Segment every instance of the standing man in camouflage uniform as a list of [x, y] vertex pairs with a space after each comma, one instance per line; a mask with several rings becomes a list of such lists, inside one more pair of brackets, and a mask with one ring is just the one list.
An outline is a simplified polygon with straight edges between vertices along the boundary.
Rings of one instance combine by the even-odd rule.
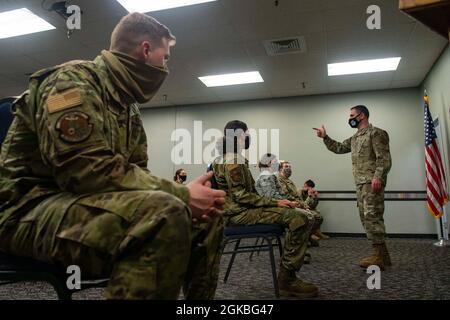
[[392, 265], [385, 241], [385, 228], [383, 216], [384, 212], [384, 191], [387, 180], [387, 175], [391, 167], [391, 157], [389, 147], [389, 137], [387, 132], [383, 130], [373, 126], [369, 122], [369, 111], [364, 105], [359, 105], [351, 108], [350, 112], [349, 125], [353, 128], [358, 129], [356, 134], [340, 143], [332, 139], [327, 135], [325, 127], [315, 128], [318, 137], [322, 138], [327, 148], [334, 153], [340, 154], [351, 153], [353, 168], [353, 175], [355, 180], [357, 192], [357, 204], [362, 224], [366, 232], [368, 240], [372, 242], [373, 248], [373, 255], [363, 259], [358, 263], [361, 267], [366, 268], [371, 265], [378, 265], [382, 270], [386, 266]]
[[281, 161], [279, 167], [278, 180], [283, 192], [287, 196], [287, 200], [288, 199], [297, 203], [297, 207], [307, 210], [313, 215], [314, 219], [314, 223], [309, 240], [312, 246], [318, 246], [320, 238], [316, 235], [321, 226], [323, 222], [323, 218], [319, 212], [314, 210], [314, 208], [310, 207], [315, 205], [315, 201], [312, 197], [308, 197], [305, 199], [302, 198], [294, 182], [290, 178], [292, 174], [292, 167], [290, 162], [286, 161]]
[[231, 121], [225, 126], [223, 140], [218, 141], [218, 150], [222, 155], [215, 159], [212, 166], [219, 189], [226, 192], [224, 211], [224, 220], [227, 225], [279, 224], [286, 228], [285, 244], [283, 250], [278, 277], [278, 282], [281, 295], [302, 298], [315, 297], [318, 293], [318, 288], [312, 284], [303, 281], [296, 277], [296, 273], [302, 267], [312, 223], [306, 214], [295, 208], [295, 204], [288, 200], [281, 200], [260, 196], [255, 189], [255, 182], [249, 169], [247, 159], [241, 155], [242, 149], [249, 149], [250, 141], [247, 125], [240, 120]]
[[[35, 73], [31, 76], [29, 88], [14, 104], [15, 117], [2, 148], [0, 160], [0, 249], [11, 254], [30, 257], [64, 267], [74, 264], [81, 268], [82, 276], [111, 278], [105, 293], [108, 299], [177, 299], [182, 285], [187, 299], [211, 299], [214, 295], [218, 274], [220, 245], [222, 236], [221, 207], [224, 202], [225, 192], [209, 188], [208, 184], [212, 174], [202, 176], [185, 186], [156, 177], [147, 168], [147, 140], [137, 104], [147, 102], [154, 96], [168, 74], [166, 64], [170, 55], [170, 47], [175, 44], [175, 38], [165, 26], [145, 14], [133, 13], [122, 18], [112, 33], [110, 51], [105, 50], [93, 61], [73, 61]], [[205, 222], [194, 227], [193, 222]]]

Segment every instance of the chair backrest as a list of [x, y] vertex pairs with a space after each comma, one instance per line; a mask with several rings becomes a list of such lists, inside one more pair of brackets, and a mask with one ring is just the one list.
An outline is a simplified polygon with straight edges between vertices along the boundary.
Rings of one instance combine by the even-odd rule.
[[[213, 175], [210, 181], [211, 183], [211, 188], [214, 189], [219, 189], [218, 184], [215, 178], [215, 175]], [[211, 164], [213, 163], [209, 164], [207, 168], [207, 172], [212, 171], [213, 171], [213, 164]]]
[[7, 97], [5, 98], [0, 99], [0, 146], [1, 146], [6, 136], [8, 130], [12, 122], [13, 118], [13, 114], [11, 108], [13, 102], [18, 98], [14, 97]]

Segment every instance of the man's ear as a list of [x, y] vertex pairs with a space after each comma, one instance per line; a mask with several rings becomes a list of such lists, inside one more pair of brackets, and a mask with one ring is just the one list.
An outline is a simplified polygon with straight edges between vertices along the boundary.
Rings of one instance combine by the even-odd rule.
[[145, 58], [149, 58], [148, 57], [151, 53], [152, 49], [151, 45], [149, 41], [143, 41], [141, 44], [142, 52]]

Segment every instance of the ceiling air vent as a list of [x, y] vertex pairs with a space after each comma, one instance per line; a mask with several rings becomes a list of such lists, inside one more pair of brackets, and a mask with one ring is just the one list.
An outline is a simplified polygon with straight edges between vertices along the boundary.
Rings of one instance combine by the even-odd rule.
[[293, 37], [278, 39], [268, 40], [263, 42], [266, 52], [269, 56], [273, 56], [287, 54], [302, 53], [306, 52], [306, 45], [305, 38], [302, 36], [298, 37]]

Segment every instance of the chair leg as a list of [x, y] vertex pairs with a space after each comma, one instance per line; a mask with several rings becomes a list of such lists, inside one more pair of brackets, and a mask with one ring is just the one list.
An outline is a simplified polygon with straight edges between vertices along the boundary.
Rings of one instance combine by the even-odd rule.
[[224, 251], [227, 244], [228, 244], [229, 240], [228, 238], [224, 237], [223, 242], [222, 240], [222, 245], [220, 251], [221, 249], [221, 253], [222, 255]]
[[232, 256], [228, 265], [226, 273], [223, 281], [226, 283], [228, 279], [232, 266], [234, 262], [234, 260], [236, 256], [236, 251], [238, 250], [240, 243], [241, 239], [238, 239], [235, 246], [234, 251], [233, 250]]
[[281, 239], [278, 235], [276, 238], [277, 239], [277, 243], [279, 252], [280, 258], [282, 257], [283, 249]]
[[271, 269], [273, 280], [275, 294], [276, 298], [279, 298], [280, 297], [279, 293], [279, 289], [278, 284], [276, 267], [273, 249], [273, 245], [272, 238], [270, 240], [267, 238], [263, 238], [267, 241], [269, 250], [270, 261], [271, 265]]
[[57, 277], [52, 275], [46, 275], [45, 277], [47, 282], [51, 284], [56, 292], [59, 300], [72, 300], [72, 292], [67, 288], [66, 283], [63, 279]]
[[[250, 254], [249, 259], [251, 262], [254, 252], [253, 250]], [[256, 238], [256, 240], [254, 246], [256, 247], [258, 244], [260, 238]], [[258, 254], [259, 256], [259, 252], [260, 248], [258, 248]]]

